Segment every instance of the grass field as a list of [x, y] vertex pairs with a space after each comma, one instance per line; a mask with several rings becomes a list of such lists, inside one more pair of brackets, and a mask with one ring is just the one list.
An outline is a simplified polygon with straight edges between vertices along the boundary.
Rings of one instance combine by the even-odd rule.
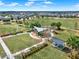
[[5, 56], [5, 54], [1, 45], [0, 46], [0, 56], [3, 57]]
[[[49, 44], [48, 46], [37, 52], [32, 55], [27, 57], [26, 59], [69, 59], [66, 54], [66, 53], [62, 51], [55, 48], [54, 48]], [[55, 35], [56, 37], [62, 39], [63, 41], [67, 41], [68, 39], [68, 37], [69, 39], [71, 35], [74, 35], [74, 32], [65, 30], [66, 31], [59, 31], [59, 34]]]
[[[68, 59], [68, 58], [64, 52], [60, 50], [54, 48], [49, 45], [49, 46], [45, 48], [40, 51], [35, 53], [35, 54], [32, 55], [25, 59]], [[49, 25], [53, 22], [61, 22], [62, 23], [62, 27], [65, 27], [70, 29], [74, 29], [75, 27], [75, 22], [77, 22], [78, 23], [78, 27], [79, 29], [79, 19], [76, 18], [75, 20], [75, 18], [71, 19], [73, 18], [69, 19], [70, 18], [64, 19], [63, 18], [57, 19], [50, 19], [44, 18], [46, 19], [41, 20], [43, 19], [36, 19], [28, 21], [28, 23], [38, 22], [44, 26], [51, 26]], [[65, 41], [69, 40], [67, 39], [70, 38], [71, 35], [74, 35], [74, 32], [65, 30], [66, 31], [59, 31], [59, 34], [55, 35], [57, 37]]]
[[[5, 39], [4, 40], [4, 41], [8, 46], [10, 49], [12, 53], [19, 51], [30, 46], [32, 46], [32, 45], [37, 43], [37, 41], [33, 39], [28, 35], [24, 35], [26, 34], [22, 35], [21, 35], [9, 38]], [[66, 54], [62, 51], [55, 48], [53, 48], [49, 43], [49, 45], [38, 52], [35, 53], [27, 58], [25, 59], [67, 59], [67, 58]], [[56, 19], [52, 18], [47, 18], [41, 19], [35, 18], [37, 19], [29, 20], [28, 21], [29, 24], [35, 22], [39, 22], [41, 25], [46, 26], [51, 26], [49, 25], [53, 22], [61, 22], [63, 27], [69, 28], [70, 29], [74, 29], [75, 23], [76, 21], [78, 24], [78, 29], [79, 27], [79, 19], [77, 18], [70, 18], [72, 19], [68, 18], [65, 19], [63, 18]], [[11, 32], [16, 32], [17, 25], [1, 25], [0, 23], [0, 35], [3, 34]], [[75, 34], [71, 31], [59, 31], [59, 34], [55, 35], [57, 37], [65, 41], [67, 41], [67, 40], [70, 36], [71, 35]], [[4, 55], [4, 53], [0, 45], [0, 55]], [[19, 28], [21, 31], [22, 28], [23, 27]], [[27, 24], [26, 26], [28, 26]]]
[[[5, 24], [7, 25], [3, 24], [0, 24], [0, 35], [6, 34], [9, 33], [13, 33], [17, 31], [17, 24]], [[18, 31], [20, 31], [24, 29], [18, 26]]]
[[42, 19], [36, 19], [28, 21], [28, 23], [39, 22], [41, 25], [46, 26], [51, 26], [49, 25], [53, 22], [61, 22], [63, 27], [70, 28], [70, 29], [74, 29], [75, 27], [75, 22], [77, 22], [78, 23], [78, 27], [79, 29], [79, 19], [77, 18], [65, 18], [67, 19], [61, 18], [57, 19], [49, 18], [46, 18]]
[[[28, 21], [29, 24], [36, 22], [39, 22], [41, 25], [46, 26], [51, 26], [49, 25], [53, 22], [61, 22], [63, 27], [70, 28], [70, 29], [74, 29], [75, 27], [75, 22], [77, 22], [78, 23], [78, 27], [79, 29], [79, 19], [77, 18], [70, 18], [72, 19], [68, 18], [65, 19], [63, 18], [56, 19], [52, 18], [42, 18], [44, 19], [40, 18], [42, 19], [35, 18], [37, 19], [29, 20]], [[5, 24], [7, 25], [3, 24], [0, 24], [0, 35], [12, 32], [13, 33], [17, 31], [17, 24]], [[18, 31], [25, 29], [24, 28], [20, 26], [18, 26]], [[28, 26], [27, 24], [26, 26]], [[27, 22], [27, 21], [26, 20], [26, 22]], [[27, 27], [27, 29], [28, 29], [28, 28]]]
[[23, 49], [31, 46], [37, 43], [37, 41], [36, 40], [31, 38], [29, 35], [25, 34], [21, 35], [9, 38], [5, 39], [4, 40], [4, 41], [10, 49], [12, 53], [18, 52], [19, 51]]
[[38, 52], [36, 52], [36, 53], [32, 55], [27, 57], [26, 59], [68, 59], [67, 55], [63, 52], [62, 51], [52, 47], [53, 46], [49, 45], [48, 46], [44, 48]]
[[75, 32], [66, 30], [64, 31], [57, 31], [60, 33], [55, 35], [55, 36], [65, 41], [67, 41], [70, 37], [71, 36], [75, 35]]

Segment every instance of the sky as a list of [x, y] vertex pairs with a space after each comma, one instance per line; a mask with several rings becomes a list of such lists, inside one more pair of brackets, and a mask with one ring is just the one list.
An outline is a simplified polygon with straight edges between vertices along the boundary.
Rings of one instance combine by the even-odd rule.
[[79, 0], [0, 0], [0, 11], [79, 11]]

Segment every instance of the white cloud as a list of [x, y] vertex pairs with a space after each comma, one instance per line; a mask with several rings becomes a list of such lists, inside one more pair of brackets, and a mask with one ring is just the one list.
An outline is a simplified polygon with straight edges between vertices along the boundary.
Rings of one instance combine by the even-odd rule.
[[6, 5], [5, 4], [5, 3], [1, 1], [0, 2], [0, 6]]
[[19, 3], [14, 2], [10, 3], [5, 3], [1, 1], [0, 2], [0, 6], [19, 6]]
[[36, 0], [27, 0], [30, 1], [38, 1]]
[[46, 1], [43, 3], [48, 4], [54, 4], [50, 1]]
[[44, 0], [27, 0], [30, 1], [34, 1], [32, 2], [37, 1], [46, 1]]
[[12, 2], [14, 3], [7, 4], [4, 6], [18, 6], [19, 4], [20, 3]]
[[30, 2], [25, 3], [25, 6], [29, 6], [28, 7], [33, 5], [35, 2], [32, 1]]
[[78, 7], [79, 7], [79, 3], [78, 3], [73, 6]]

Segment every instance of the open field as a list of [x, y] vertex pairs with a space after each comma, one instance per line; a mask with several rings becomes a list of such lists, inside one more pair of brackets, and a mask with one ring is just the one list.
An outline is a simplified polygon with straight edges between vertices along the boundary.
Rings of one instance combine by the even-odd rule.
[[[14, 33], [14, 32], [23, 30], [23, 28], [22, 28], [16, 24], [5, 24], [7, 25], [3, 24], [0, 24], [0, 35], [6, 34], [9, 33]], [[18, 31], [17, 29], [18, 26]]]
[[53, 22], [61, 22], [63, 27], [69, 28], [70, 29], [74, 29], [75, 27], [75, 22], [77, 22], [78, 23], [78, 27], [79, 29], [79, 18], [65, 18], [67, 19], [62, 18], [56, 19], [52, 18], [48, 18], [40, 19], [42, 18], [39, 19], [38, 18], [28, 21], [29, 24], [35, 22], [39, 22], [41, 25], [46, 26], [51, 26], [49, 25]]
[[[25, 59], [68, 59], [65, 53], [64, 52], [54, 48], [49, 45], [49, 46], [45, 48], [40, 51], [35, 53], [35, 54], [32, 55]], [[44, 26], [51, 26], [49, 25], [53, 22], [61, 22], [62, 23], [62, 27], [65, 27], [70, 29], [74, 29], [75, 27], [75, 22], [77, 22], [78, 23], [78, 27], [79, 29], [79, 19], [74, 19], [76, 18], [71, 19], [67, 18], [69, 19], [61, 19], [63, 18], [59, 19], [48, 19], [44, 18], [46, 19], [41, 20], [43, 19], [38, 19], [40, 20], [36, 19], [28, 21], [28, 23], [38, 22]], [[70, 36], [76, 34], [72, 31], [64, 30], [66, 31], [57, 31], [60, 33], [56, 35], [55, 36], [65, 41], [67, 41], [69, 37], [70, 39]]]
[[5, 39], [4, 40], [4, 41], [6, 44], [10, 49], [12, 53], [18, 52], [19, 51], [23, 49], [31, 46], [37, 43], [37, 41], [33, 39], [28, 35], [26, 34], [22, 34], [24, 35], [21, 35], [9, 38]]
[[[64, 51], [62, 51], [52, 47], [53, 46], [49, 44], [48, 46], [37, 52], [32, 55], [29, 56], [25, 59], [69, 59]], [[56, 37], [62, 39], [63, 41], [67, 41], [68, 39], [68, 37], [69, 39], [71, 35], [74, 35], [74, 32], [65, 30], [66, 31], [59, 31], [58, 30], [59, 34], [55, 35]]]
[[0, 46], [0, 56], [3, 57], [5, 56], [5, 54], [1, 45]]
[[[78, 23], [78, 27], [79, 29], [79, 19], [77, 18], [65, 18], [67, 19], [61, 18], [57, 19], [51, 18], [38, 18], [40, 19], [36, 18], [32, 20], [28, 20], [28, 22], [29, 24], [26, 24], [26, 27], [28, 27], [30, 26], [28, 25], [35, 22], [39, 22], [41, 25], [46, 26], [50, 26], [52, 22], [61, 22], [63, 27], [69, 28], [70, 29], [74, 29], [75, 27], [75, 22], [77, 22]], [[26, 29], [23, 27], [16, 24], [0, 24], [0, 35], [8, 33], [12, 32], [10, 33], [13, 33], [17, 31], [17, 28], [19, 32], [20, 31]], [[27, 23], [27, 21], [25, 22]], [[29, 28], [26, 28], [27, 29]]]
[[[22, 34], [24, 35], [21, 35], [9, 38], [5, 39], [4, 40], [4, 41], [10, 49], [12, 53], [14, 53], [19, 51], [23, 49], [31, 46], [39, 42], [33, 39], [28, 35], [26, 34]], [[55, 48], [54, 48], [49, 44], [48, 46], [37, 52], [32, 55], [27, 57], [26, 59], [67, 59], [67, 58], [66, 54], [62, 51]], [[78, 27], [79, 29], [79, 19], [77, 18], [65, 18], [67, 19], [61, 18], [57, 19], [51, 18], [42, 18], [44, 19], [40, 18], [41, 19], [35, 18], [37, 19], [29, 20], [28, 19], [28, 23], [30, 23], [26, 25], [27, 28], [25, 29], [29, 29], [29, 24], [34, 23], [35, 22], [39, 22], [41, 25], [46, 26], [51, 26], [49, 25], [53, 22], [61, 22], [62, 23], [62, 27], [65, 27], [70, 29], [74, 29], [75, 27], [75, 22], [77, 22], [78, 23]], [[8, 25], [1, 25], [0, 23], [0, 35], [3, 34], [11, 32], [13, 33], [16, 32], [17, 28], [17, 24], [13, 25], [14, 24]], [[67, 40], [70, 36], [71, 35], [75, 34], [73, 33], [75, 32], [64, 30], [66, 31], [57, 31], [60, 33], [56, 35], [55, 36], [65, 41], [67, 41]], [[4, 55], [4, 53], [1, 46], [0, 47], [0, 55]], [[23, 27], [19, 27], [19, 30], [17, 31], [24, 29]]]
[[50, 45], [37, 52], [32, 55], [29, 56], [25, 59], [68, 59], [67, 55], [63, 52], [55, 48], [54, 48]]
[[67, 41], [70, 37], [70, 36], [75, 35], [75, 32], [66, 30], [64, 31], [58, 31], [59, 33], [55, 35], [57, 37], [63, 40], [63, 41]]

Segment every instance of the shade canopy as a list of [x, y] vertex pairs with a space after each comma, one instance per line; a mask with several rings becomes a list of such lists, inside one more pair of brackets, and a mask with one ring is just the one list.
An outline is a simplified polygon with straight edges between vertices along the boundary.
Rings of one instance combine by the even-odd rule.
[[41, 31], [47, 30], [47, 28], [43, 28], [34, 26], [34, 28], [39, 32], [43, 32]]
[[51, 39], [53, 40], [53, 44], [59, 46], [64, 46], [64, 41], [61, 40], [61, 39], [54, 37]]

